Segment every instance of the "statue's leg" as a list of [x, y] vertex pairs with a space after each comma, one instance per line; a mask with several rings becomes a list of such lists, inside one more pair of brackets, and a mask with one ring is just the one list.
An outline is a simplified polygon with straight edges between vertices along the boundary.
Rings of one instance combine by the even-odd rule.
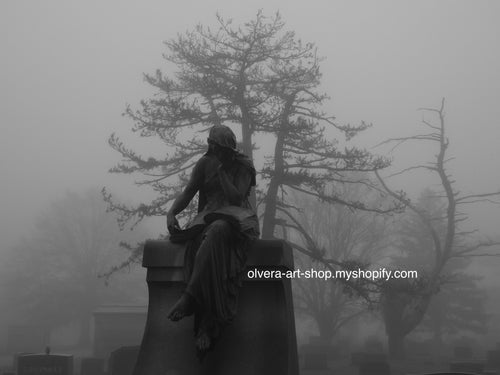
[[201, 314], [200, 324], [196, 333], [197, 339], [197, 348], [199, 352], [207, 351], [213, 344], [213, 340], [218, 337], [223, 326], [235, 317], [239, 287], [239, 276], [245, 265], [246, 257], [246, 242], [241, 240], [232, 225], [223, 220], [216, 220], [205, 229], [202, 240], [196, 254], [190, 279], [185, 291], [196, 301], [198, 314]]
[[207, 327], [206, 323], [207, 319], [206, 315], [213, 311], [212, 305], [216, 298], [220, 300], [224, 292], [221, 288], [221, 286], [227, 278], [223, 273], [227, 273], [226, 267], [221, 263], [221, 259], [227, 258], [231, 256], [232, 248], [234, 248], [233, 230], [229, 223], [222, 220], [216, 220], [206, 227], [198, 238], [194, 239], [188, 250], [190, 254], [186, 260], [187, 264], [187, 286], [184, 293], [174, 305], [168, 314], [168, 318], [174, 321], [177, 321], [192, 314], [195, 310], [200, 314], [204, 315], [203, 319], [199, 320], [205, 322], [204, 326]]
[[187, 293], [183, 293], [183, 294], [175, 304], [172, 308], [168, 314], [168, 318], [173, 321], [178, 321], [185, 317], [193, 314], [195, 310], [196, 301]]
[[238, 269], [243, 268], [245, 259], [241, 259], [236, 239], [237, 237], [232, 226], [227, 222], [223, 220], [217, 220], [208, 225], [203, 234], [203, 238], [195, 256], [193, 269], [185, 291], [192, 296], [202, 310], [212, 313], [219, 320], [227, 320], [233, 317], [235, 312], [232, 299], [235, 297], [233, 288], [230, 284]]

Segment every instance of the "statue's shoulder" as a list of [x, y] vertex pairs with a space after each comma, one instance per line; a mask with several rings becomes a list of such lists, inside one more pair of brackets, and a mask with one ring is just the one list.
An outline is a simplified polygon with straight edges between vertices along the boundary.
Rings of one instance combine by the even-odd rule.
[[193, 175], [197, 180], [201, 181], [205, 181], [207, 177], [213, 175], [217, 169], [218, 163], [217, 159], [213, 156], [209, 154], [204, 154], [196, 163], [193, 169]]
[[206, 153], [208, 154], [204, 154], [198, 161], [196, 165], [205, 170], [206, 168], [212, 169], [212, 168], [216, 169], [219, 163], [218, 159], [213, 155]]

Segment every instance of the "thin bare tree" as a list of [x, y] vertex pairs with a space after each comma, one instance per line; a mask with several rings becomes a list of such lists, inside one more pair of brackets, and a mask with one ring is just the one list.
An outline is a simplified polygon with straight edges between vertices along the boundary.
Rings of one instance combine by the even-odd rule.
[[498, 256], [500, 241], [486, 238], [480, 238], [477, 230], [463, 230], [462, 225], [469, 218], [461, 208], [468, 205], [480, 203], [488, 203], [499, 204], [500, 191], [468, 194], [462, 194], [456, 187], [456, 182], [446, 167], [452, 159], [447, 155], [449, 144], [446, 129], [444, 105], [444, 97], [439, 108], [419, 108], [425, 114], [433, 114], [437, 120], [433, 122], [423, 118], [422, 123], [429, 131], [425, 133], [406, 137], [388, 139], [380, 144], [394, 144], [393, 149], [407, 142], [431, 142], [437, 146], [437, 154], [431, 163], [411, 166], [391, 175], [395, 176], [421, 169], [428, 171], [437, 176], [439, 183], [439, 195], [443, 197], [446, 203], [443, 215], [433, 217], [432, 213], [417, 206], [402, 192], [389, 187], [386, 177], [382, 177], [379, 172], [375, 171], [378, 181], [387, 193], [417, 215], [425, 226], [433, 247], [434, 261], [429, 270], [428, 277], [415, 280], [392, 279], [383, 286], [380, 300], [388, 337], [390, 354], [394, 357], [404, 357], [404, 337], [414, 329], [422, 320], [433, 295], [439, 290], [439, 286], [443, 281], [445, 265], [453, 258], [465, 257]]

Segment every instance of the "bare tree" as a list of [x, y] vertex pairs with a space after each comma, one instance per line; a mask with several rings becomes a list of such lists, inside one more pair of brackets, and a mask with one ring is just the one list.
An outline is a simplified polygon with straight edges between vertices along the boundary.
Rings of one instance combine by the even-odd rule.
[[[461, 224], [469, 218], [460, 208], [467, 205], [484, 202], [499, 203], [500, 191], [489, 192], [465, 195], [455, 188], [455, 182], [446, 167], [450, 159], [447, 154], [449, 144], [449, 140], [446, 134], [444, 104], [444, 98], [439, 108], [421, 108], [424, 114], [433, 114], [437, 119], [437, 123], [429, 121], [424, 117], [422, 123], [430, 132], [407, 137], [389, 139], [382, 144], [395, 143], [395, 147], [410, 141], [425, 142], [431, 142], [437, 146], [438, 152], [434, 161], [428, 164], [411, 166], [391, 176], [397, 175], [420, 169], [427, 170], [438, 177], [440, 189], [439, 195], [443, 197], [446, 203], [444, 216], [433, 216], [431, 212], [425, 210], [412, 203], [404, 193], [398, 192], [388, 186], [385, 179], [376, 170], [375, 173], [381, 185], [388, 194], [403, 204], [418, 216], [427, 229], [427, 234], [431, 240], [434, 259], [427, 278], [422, 278], [413, 282], [409, 280], [393, 279], [384, 285], [381, 296], [381, 305], [389, 341], [390, 354], [395, 357], [404, 357], [404, 337], [416, 327], [422, 320], [432, 297], [438, 290], [443, 278], [443, 272], [446, 265], [452, 258], [487, 256], [494, 256], [499, 255], [498, 248], [500, 242], [489, 239], [478, 239], [476, 230], [471, 231], [461, 229]], [[487, 250], [492, 248], [493, 252]], [[438, 229], [442, 226], [443, 230]]]
[[99, 274], [105, 272], [123, 256], [119, 247], [122, 240], [143, 240], [146, 234], [139, 231], [124, 233], [120, 232], [113, 215], [106, 212], [106, 206], [98, 189], [92, 189], [82, 194], [71, 192], [54, 202], [37, 218], [35, 229], [22, 239], [8, 254], [1, 266], [1, 280], [4, 287], [6, 307], [14, 321], [28, 321], [51, 330], [76, 320], [81, 326], [80, 345], [88, 345], [90, 341], [90, 326], [93, 310], [105, 300], [114, 302], [132, 301], [138, 297], [131, 294], [138, 289], [122, 278], [120, 283], [114, 283], [107, 289], [103, 280], [98, 278]]
[[[459, 332], [484, 333], [487, 326], [487, 318], [485, 310], [485, 294], [477, 284], [480, 278], [467, 272], [472, 260], [471, 258], [454, 258], [448, 261], [442, 272], [442, 282], [439, 286], [439, 292], [433, 296], [421, 324], [414, 331], [431, 335], [434, 353], [444, 353], [444, 339]], [[395, 231], [397, 235], [396, 246], [400, 254], [392, 257], [394, 264], [407, 269], [418, 270], [420, 275], [427, 275], [435, 259], [433, 241], [426, 226], [415, 212], [408, 210], [399, 218], [397, 227]], [[431, 217], [436, 217], [444, 218], [446, 214], [446, 203], [442, 196], [427, 188], [423, 190], [415, 204], [421, 211], [425, 212]], [[444, 220], [434, 221], [434, 227], [442, 239], [446, 228]]]

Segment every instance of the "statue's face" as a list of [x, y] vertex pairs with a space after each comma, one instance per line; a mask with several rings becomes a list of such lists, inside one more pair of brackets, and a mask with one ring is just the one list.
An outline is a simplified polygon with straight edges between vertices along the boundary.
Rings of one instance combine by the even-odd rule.
[[214, 149], [214, 153], [217, 158], [221, 163], [226, 164], [232, 161], [234, 155], [234, 151], [228, 148], [223, 147], [216, 145], [215, 145]]

